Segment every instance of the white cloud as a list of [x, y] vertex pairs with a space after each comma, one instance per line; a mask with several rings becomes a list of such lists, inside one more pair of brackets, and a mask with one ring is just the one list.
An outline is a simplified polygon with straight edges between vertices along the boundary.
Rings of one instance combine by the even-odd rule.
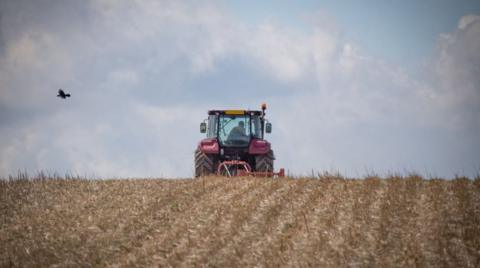
[[119, 70], [114, 70], [110, 72], [107, 76], [107, 81], [105, 82], [107, 85], [111, 85], [117, 89], [131, 88], [132, 87], [137, 86], [140, 81], [139, 75], [136, 71], [127, 69], [117, 69]]
[[480, 53], [480, 20], [479, 16], [468, 15], [461, 18], [456, 31], [448, 34], [442, 34], [438, 42], [438, 47], [434, 58], [432, 62], [433, 70], [431, 77], [433, 81], [431, 84], [432, 88], [430, 94], [444, 114], [444, 118], [452, 127], [472, 127], [478, 130], [480, 126]]
[[345, 43], [342, 48], [335, 47], [331, 50], [339, 53], [329, 53], [321, 60], [324, 65], [318, 74], [319, 84], [318, 90], [292, 98], [284, 99], [275, 105], [285, 108], [276, 117], [280, 134], [289, 143], [278, 146], [281, 164], [291, 168], [292, 172], [307, 174], [310, 169], [325, 169], [334, 168], [348, 174], [360, 175], [371, 169], [380, 172], [394, 172], [400, 169], [411, 169], [427, 173], [452, 175], [468, 171], [473, 175], [479, 167], [478, 152], [480, 144], [476, 139], [480, 133], [480, 97], [478, 45], [480, 36], [473, 17], [468, 17], [468, 27], [462, 18], [457, 31], [443, 36], [439, 41], [436, 56], [422, 71], [428, 75], [412, 77], [399, 68], [361, 54], [352, 44]]
[[239, 48], [242, 52], [244, 57], [249, 58], [252, 62], [252, 66], [259, 67], [257, 71], [263, 71], [273, 76], [273, 78], [282, 81], [288, 81], [297, 80], [305, 77], [306, 68], [310, 63], [310, 59], [308, 41], [306, 37], [275, 26], [269, 23], [265, 23], [246, 35], [245, 45], [243, 48]]
[[461, 18], [460, 18], [458, 26], [459, 31], [460, 30], [465, 30], [466, 28], [467, 27], [473, 23], [477, 23], [480, 18], [480, 16], [474, 15], [466, 15]]
[[[206, 109], [227, 107], [240, 103], [245, 107], [255, 107], [262, 101], [270, 102], [269, 116], [275, 127], [272, 138], [279, 164], [299, 174], [334, 167], [353, 175], [363, 174], [366, 168], [393, 171], [404, 168], [431, 169], [449, 175], [462, 168], [462, 162], [478, 167], [479, 142], [475, 138], [479, 132], [479, 70], [480, 32], [478, 15], [461, 18], [457, 31], [440, 36], [434, 58], [425, 67], [424, 73], [413, 78], [406, 71], [365, 54], [353, 42], [343, 39], [327, 15], [316, 15], [322, 23], [312, 22], [312, 32], [301, 32], [270, 21], [250, 28], [235, 19], [219, 4], [170, 1], [91, 1], [87, 7], [70, 7], [68, 3], [58, 4], [69, 17], [53, 16], [39, 7], [28, 9], [23, 5], [11, 4], [1, 21], [6, 48], [0, 56], [0, 136], [0, 176], [26, 168], [33, 171], [40, 169], [67, 171], [104, 176], [188, 176], [192, 174], [193, 151], [199, 138], [198, 124], [206, 115]], [[58, 87], [65, 87], [72, 91], [72, 98], [64, 101], [54, 98]], [[13, 25], [15, 14], [21, 10], [39, 15]], [[237, 81], [253, 81], [248, 86], [236, 85]], [[453, 140], [456, 135], [462, 136], [463, 140]], [[83, 10], [78, 16], [75, 10]]]

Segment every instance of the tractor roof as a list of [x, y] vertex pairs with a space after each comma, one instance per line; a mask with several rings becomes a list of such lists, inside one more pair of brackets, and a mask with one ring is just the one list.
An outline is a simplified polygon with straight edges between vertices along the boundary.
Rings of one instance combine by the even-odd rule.
[[209, 110], [208, 113], [210, 115], [220, 114], [221, 115], [243, 115], [247, 114], [254, 115], [261, 115], [262, 113], [262, 111], [254, 110]]

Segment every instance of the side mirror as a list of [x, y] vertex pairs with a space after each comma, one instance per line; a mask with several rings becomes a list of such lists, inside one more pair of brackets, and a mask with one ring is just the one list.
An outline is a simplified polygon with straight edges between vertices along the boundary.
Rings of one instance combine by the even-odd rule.
[[200, 125], [200, 133], [206, 133], [207, 127], [205, 122], [202, 122]]
[[267, 124], [266, 122], [265, 129], [266, 133], [271, 133], [272, 131], [272, 124], [268, 122]]

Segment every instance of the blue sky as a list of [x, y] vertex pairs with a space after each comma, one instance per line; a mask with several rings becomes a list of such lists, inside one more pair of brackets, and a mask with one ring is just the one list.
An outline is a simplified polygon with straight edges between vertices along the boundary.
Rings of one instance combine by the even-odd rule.
[[411, 66], [420, 63], [430, 56], [439, 34], [455, 30], [459, 18], [467, 14], [480, 14], [480, 2], [473, 0], [462, 1], [440, 0], [412, 1], [384, 1], [380, 0], [362, 1], [349, 0], [343, 1], [322, 1], [308, 0], [303, 1], [229, 1], [227, 5], [233, 13], [250, 25], [255, 25], [268, 20], [275, 20], [285, 25], [306, 31], [311, 31], [311, 26], [307, 20], [312, 19], [312, 11], [323, 12], [329, 15], [342, 33], [345, 39], [351, 40], [371, 54], [388, 61]]
[[[193, 173], [193, 152], [202, 135], [198, 131], [198, 124], [205, 119], [208, 109], [237, 108], [258, 108], [263, 101], [269, 104], [268, 115], [275, 128], [268, 138], [273, 144], [277, 158], [276, 165], [295, 175], [306, 175], [312, 172], [336, 171], [352, 177], [375, 173], [381, 174], [417, 172], [427, 176], [452, 177], [456, 175], [476, 176], [480, 169], [480, 9], [477, 1], [265, 1], [259, 3], [252, 1], [95, 1], [43, 1], [0, 1], [0, 178], [21, 171], [32, 173], [41, 171], [108, 177], [191, 177]], [[73, 97], [65, 101], [55, 97], [58, 88], [65, 88]]]

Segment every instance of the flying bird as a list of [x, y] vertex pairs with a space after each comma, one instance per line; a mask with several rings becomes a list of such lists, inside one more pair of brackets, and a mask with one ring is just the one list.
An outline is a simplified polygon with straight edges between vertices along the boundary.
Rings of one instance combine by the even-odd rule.
[[64, 99], [66, 99], [66, 98], [71, 96], [70, 94], [66, 94], [61, 88], [60, 90], [59, 88], [57, 97]]

